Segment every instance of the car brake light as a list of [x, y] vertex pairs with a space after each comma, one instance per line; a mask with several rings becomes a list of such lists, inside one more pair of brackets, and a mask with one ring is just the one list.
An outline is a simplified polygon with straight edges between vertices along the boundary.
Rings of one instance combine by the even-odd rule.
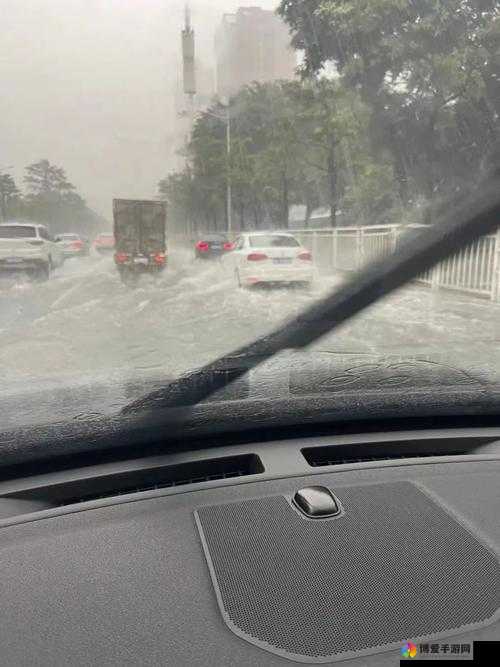
[[305, 261], [312, 261], [312, 254], [308, 251], [303, 251], [305, 252], [301, 252], [298, 256], [298, 259]]
[[157, 253], [152, 255], [154, 261], [157, 265], [161, 265], [165, 264], [166, 260], [166, 254], [164, 253]]
[[208, 251], [209, 249], [209, 245], [207, 242], [203, 242], [201, 241], [196, 244], [196, 247], [199, 251], [204, 252]]
[[125, 263], [130, 259], [130, 255], [126, 253], [116, 253], [114, 258], [116, 264], [121, 264]]
[[83, 242], [80, 240], [76, 240], [71, 243], [71, 247], [74, 249], [81, 249], [83, 246]]
[[223, 248], [225, 249], [223, 250], [229, 251], [233, 250], [235, 246], [235, 244], [230, 242], [225, 242]]
[[267, 254], [262, 253], [254, 252], [256, 253], [251, 253], [247, 256], [247, 260], [250, 261], [260, 261], [267, 260], [268, 258]]

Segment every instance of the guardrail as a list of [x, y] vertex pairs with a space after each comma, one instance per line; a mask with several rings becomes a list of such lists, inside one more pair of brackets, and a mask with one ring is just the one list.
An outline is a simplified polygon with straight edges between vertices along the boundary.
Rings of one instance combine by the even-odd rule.
[[[294, 233], [303, 245], [310, 249], [320, 270], [337, 271], [355, 271], [371, 260], [390, 255], [397, 249], [400, 236], [405, 229], [401, 225], [371, 227], [352, 227], [312, 230], [294, 230]], [[488, 235], [480, 239], [419, 277], [417, 282], [435, 289], [453, 289], [496, 300], [500, 298], [500, 231], [495, 235]]]

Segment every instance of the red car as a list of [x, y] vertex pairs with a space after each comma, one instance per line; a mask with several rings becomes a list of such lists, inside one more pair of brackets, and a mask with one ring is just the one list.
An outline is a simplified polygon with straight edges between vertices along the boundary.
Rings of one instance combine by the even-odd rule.
[[113, 233], [100, 233], [96, 238], [93, 243], [94, 250], [101, 254], [109, 254], [114, 250], [115, 246], [115, 241]]

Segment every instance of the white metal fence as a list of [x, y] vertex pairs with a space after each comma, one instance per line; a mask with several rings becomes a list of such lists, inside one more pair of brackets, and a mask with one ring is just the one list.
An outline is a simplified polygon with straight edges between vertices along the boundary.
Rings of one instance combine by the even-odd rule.
[[304, 245], [310, 249], [318, 266], [325, 269], [348, 271], [357, 270], [364, 264], [377, 257], [388, 255], [395, 250], [398, 236], [398, 226], [385, 226], [383, 227], [350, 227], [320, 230], [299, 230], [293, 232]]
[[[398, 239], [404, 228], [397, 226], [380, 226], [378, 227], [351, 227], [317, 230], [295, 230], [294, 233], [305, 247], [310, 249], [319, 268], [328, 271], [355, 271], [368, 262], [377, 257], [388, 256], [397, 249]], [[500, 231], [496, 234], [483, 237], [474, 243], [419, 277], [418, 282], [436, 289], [442, 288], [462, 291], [496, 300], [500, 298]]]

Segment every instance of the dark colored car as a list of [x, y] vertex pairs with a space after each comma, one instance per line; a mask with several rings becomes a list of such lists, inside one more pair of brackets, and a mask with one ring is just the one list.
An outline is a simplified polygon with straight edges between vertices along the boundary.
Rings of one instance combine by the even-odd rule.
[[88, 239], [74, 233], [66, 233], [55, 236], [55, 241], [61, 246], [64, 257], [66, 258], [82, 256], [88, 256], [90, 251], [90, 245]]
[[225, 253], [234, 249], [234, 244], [223, 234], [211, 233], [213, 234], [206, 234], [197, 241], [195, 245], [195, 257], [198, 259], [207, 259], [220, 258]]
[[115, 239], [113, 233], [100, 233], [96, 238], [93, 243], [94, 250], [101, 254], [109, 254], [113, 252], [115, 248]]

